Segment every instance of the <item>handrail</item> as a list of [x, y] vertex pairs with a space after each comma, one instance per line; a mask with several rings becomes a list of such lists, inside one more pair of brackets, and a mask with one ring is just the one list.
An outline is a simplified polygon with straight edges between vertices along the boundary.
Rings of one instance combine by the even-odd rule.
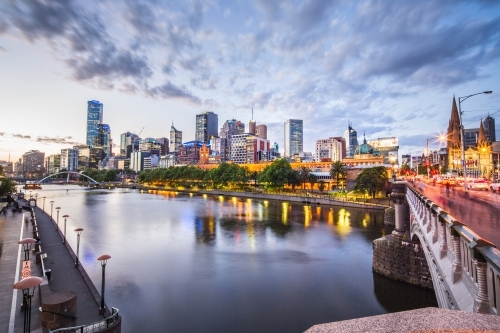
[[101, 331], [110, 327], [114, 324], [118, 322], [118, 316], [119, 309], [112, 307], [112, 314], [108, 317], [100, 321], [85, 325], [82, 325], [73, 327], [61, 328], [48, 331], [51, 333], [57, 332], [74, 333], [96, 333]]

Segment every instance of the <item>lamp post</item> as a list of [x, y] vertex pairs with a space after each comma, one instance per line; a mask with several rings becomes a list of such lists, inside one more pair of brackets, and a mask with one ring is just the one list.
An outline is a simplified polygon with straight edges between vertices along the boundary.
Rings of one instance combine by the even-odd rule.
[[481, 92], [474, 94], [458, 98], [459, 104], [459, 112], [460, 128], [461, 144], [462, 162], [462, 166], [464, 181], [464, 191], [467, 192], [466, 167], [465, 154], [464, 133], [464, 129], [462, 119], [461, 103], [462, 102], [471, 97], [476, 95], [483, 94], [490, 94], [493, 92], [491, 91], [483, 91], [485, 92]]
[[[43, 279], [39, 277], [28, 277], [14, 284], [13, 289], [21, 289], [23, 293], [24, 322], [24, 326], [23, 333], [30, 333], [31, 311], [31, 300], [34, 295], [35, 288], [40, 285], [43, 281]], [[30, 294], [30, 288], [33, 288], [33, 290]]]
[[104, 254], [97, 258], [101, 263], [102, 269], [102, 279], [101, 298], [101, 304], [99, 312], [102, 316], [105, 312], [104, 294], [105, 290], [105, 268], [107, 261], [107, 260], [111, 258], [111, 256]]
[[25, 261], [29, 260], [29, 253], [31, 249], [32, 244], [36, 243], [36, 240], [32, 238], [26, 238], [18, 242], [18, 244], [23, 245], [23, 249], [25, 254]]
[[59, 211], [61, 208], [62, 207], [57, 207], [55, 208], [57, 212], [57, 217], [56, 230], [60, 229], [58, 228], [59, 216]]
[[67, 218], [70, 216], [66, 214], [67, 215], [63, 215], [64, 221], [64, 227], [63, 240], [63, 244], [67, 243], [66, 242], [66, 226]]
[[52, 222], [53, 220], [52, 216], [53, 210], [53, 205], [54, 201], [50, 201], [51, 207], [51, 215], [50, 215]]
[[42, 196], [43, 202], [43, 210], [45, 213], [45, 197], [46, 199], [45, 195], [43, 198]]
[[74, 230], [77, 234], [77, 248], [76, 259], [75, 266], [76, 268], [79, 264], [79, 250], [80, 236], [82, 232], [85, 229], [81, 228], [78, 228]]

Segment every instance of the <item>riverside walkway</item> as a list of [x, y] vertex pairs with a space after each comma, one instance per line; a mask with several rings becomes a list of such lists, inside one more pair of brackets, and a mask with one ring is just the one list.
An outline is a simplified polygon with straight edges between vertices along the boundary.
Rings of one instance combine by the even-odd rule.
[[[40, 311], [41, 303], [40, 296], [42, 295], [44, 301], [58, 293], [71, 292], [76, 293], [76, 315], [70, 316], [64, 314], [65, 327], [72, 327], [89, 324], [101, 321], [111, 313], [107, 311], [104, 316], [99, 314], [100, 295], [82, 266], [75, 267], [75, 255], [68, 243], [62, 244], [63, 237], [60, 230], [56, 230], [56, 225], [47, 214], [35, 206], [34, 213], [36, 220], [36, 226], [41, 244], [41, 252], [45, 254], [46, 259], [37, 260], [34, 252], [30, 251], [30, 259], [32, 263], [32, 276], [38, 276], [44, 278], [44, 283], [36, 289], [32, 300], [31, 327], [31, 332], [49, 332], [41, 326], [42, 315]], [[6, 215], [0, 214], [0, 293], [1, 297], [0, 308], [0, 332], [14, 333], [23, 331], [24, 313], [20, 311], [23, 297], [22, 291], [13, 289], [13, 285], [20, 280], [20, 265], [25, 256], [18, 242], [20, 239], [33, 237], [34, 227], [31, 222], [31, 212], [26, 210], [22, 212], [15, 212], [8, 210]], [[43, 270], [51, 269], [51, 277], [48, 283]]]

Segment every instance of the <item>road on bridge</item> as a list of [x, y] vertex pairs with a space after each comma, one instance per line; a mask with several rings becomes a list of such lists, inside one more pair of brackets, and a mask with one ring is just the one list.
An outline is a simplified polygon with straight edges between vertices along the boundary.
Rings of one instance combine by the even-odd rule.
[[468, 191], [466, 194], [463, 187], [451, 187], [448, 195], [444, 186], [423, 184], [423, 194], [449, 213], [458, 220], [466, 225], [473, 231], [481, 237], [493, 243], [496, 247], [500, 249], [500, 194], [487, 191]]

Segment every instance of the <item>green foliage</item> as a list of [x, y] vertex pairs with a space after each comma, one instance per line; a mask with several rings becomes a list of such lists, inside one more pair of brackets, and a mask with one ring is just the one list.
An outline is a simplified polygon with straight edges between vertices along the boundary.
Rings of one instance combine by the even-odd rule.
[[315, 189], [314, 188], [315, 183], [316, 185], [317, 179], [316, 175], [312, 174], [309, 174], [308, 176], [308, 180], [311, 186], [311, 190]]
[[341, 178], [345, 178], [346, 176], [347, 170], [346, 166], [339, 161], [335, 161], [331, 166], [330, 173], [331, 177], [336, 179], [336, 185], [338, 186], [340, 177]]
[[319, 180], [318, 183], [318, 188], [321, 193], [325, 190], [326, 186], [325, 181], [323, 180]]
[[312, 170], [304, 166], [303, 166], [299, 168], [300, 180], [303, 186], [303, 190], [305, 187], [305, 181], [306, 183], [309, 179], [310, 172], [312, 171]]
[[[87, 169], [82, 173], [89, 177], [97, 181], [98, 182], [112, 182], [116, 180], [117, 172], [116, 170], [103, 170]], [[80, 181], [86, 182], [90, 181], [87, 177], [81, 176], [80, 175], [79, 180]]]
[[14, 180], [7, 178], [0, 177], [0, 183], [1, 181], [0, 188], [0, 196], [4, 196], [8, 194], [15, 193], [16, 193], [16, 189]]
[[260, 174], [258, 178], [259, 182], [266, 183], [269, 187], [274, 188], [283, 188], [285, 184], [289, 183], [290, 180], [293, 180], [293, 176], [291, 176], [292, 170], [290, 163], [284, 159], [276, 159], [272, 164], [267, 166]]
[[368, 192], [368, 194], [374, 198], [377, 192], [384, 189], [387, 183], [388, 179], [386, 168], [382, 166], [367, 168], [357, 176], [355, 185], [354, 190], [360, 192]]
[[287, 184], [292, 187], [292, 190], [295, 190], [295, 187], [301, 183], [300, 178], [300, 172], [297, 170], [291, 170], [288, 175], [288, 179]]

